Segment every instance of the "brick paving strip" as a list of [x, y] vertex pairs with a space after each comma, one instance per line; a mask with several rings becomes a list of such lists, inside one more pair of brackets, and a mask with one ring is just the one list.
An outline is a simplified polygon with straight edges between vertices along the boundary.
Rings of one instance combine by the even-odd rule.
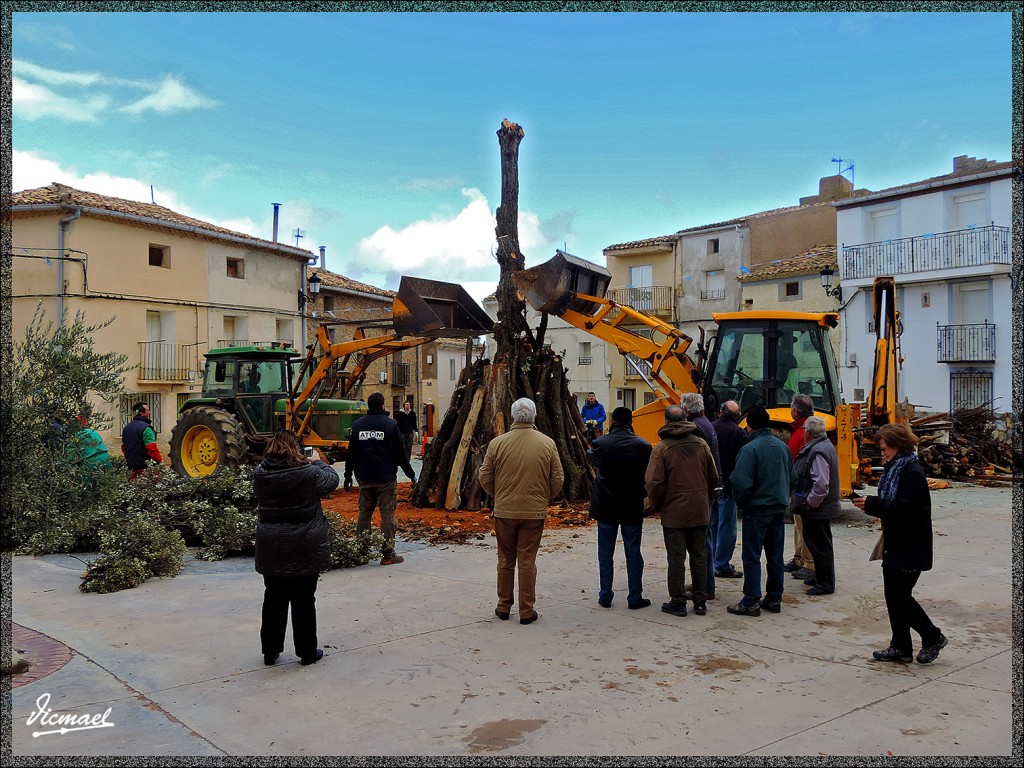
[[12, 622], [12, 646], [32, 664], [27, 671], [11, 676], [11, 689], [34, 682], [62, 668], [72, 658], [73, 652], [69, 647], [41, 633]]

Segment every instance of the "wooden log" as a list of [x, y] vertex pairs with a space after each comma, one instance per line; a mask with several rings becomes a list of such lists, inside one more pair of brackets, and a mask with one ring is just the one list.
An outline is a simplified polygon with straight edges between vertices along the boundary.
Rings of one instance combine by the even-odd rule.
[[450, 510], [459, 509], [462, 495], [461, 489], [463, 472], [477, 422], [484, 400], [485, 388], [482, 381], [474, 393], [467, 419], [462, 432], [462, 436], [457, 449], [451, 470], [446, 497], [445, 508]]
[[482, 454], [479, 450], [474, 448], [470, 457], [470, 472], [465, 489], [465, 504], [463, 508], [469, 511], [479, 511], [483, 505], [483, 501], [485, 494], [479, 480], [479, 470], [482, 463]]

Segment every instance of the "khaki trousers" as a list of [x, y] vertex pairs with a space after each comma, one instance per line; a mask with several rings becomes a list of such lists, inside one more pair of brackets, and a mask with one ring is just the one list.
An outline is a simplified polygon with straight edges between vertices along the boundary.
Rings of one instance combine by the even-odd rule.
[[794, 514], [794, 559], [798, 565], [809, 570], [815, 570], [814, 562], [811, 554], [804, 540], [803, 529], [803, 519], [801, 514]]
[[533, 616], [536, 596], [536, 558], [543, 532], [544, 519], [494, 518], [494, 523], [498, 552], [497, 575], [497, 611], [510, 614], [514, 599], [514, 589], [515, 571], [518, 564], [519, 588], [519, 614], [521, 619]]

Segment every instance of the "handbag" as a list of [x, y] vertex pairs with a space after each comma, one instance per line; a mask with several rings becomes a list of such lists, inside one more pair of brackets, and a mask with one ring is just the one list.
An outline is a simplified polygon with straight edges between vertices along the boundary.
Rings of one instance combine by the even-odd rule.
[[884, 531], [881, 532], [877, 541], [873, 548], [869, 557], [869, 561], [881, 560], [883, 558], [884, 550]]

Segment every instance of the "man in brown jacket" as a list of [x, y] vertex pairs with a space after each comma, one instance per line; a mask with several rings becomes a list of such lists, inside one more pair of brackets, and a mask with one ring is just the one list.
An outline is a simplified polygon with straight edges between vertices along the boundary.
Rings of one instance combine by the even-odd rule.
[[662, 611], [678, 616], [686, 616], [685, 568], [687, 552], [690, 558], [692, 597], [695, 615], [706, 615], [707, 535], [710, 518], [710, 500], [718, 483], [718, 473], [708, 444], [699, 435], [696, 425], [686, 420], [686, 413], [680, 406], [674, 405], [665, 410], [665, 425], [657, 432], [662, 441], [654, 446], [646, 474], [646, 485], [651, 513], [660, 513], [668, 561], [668, 590], [672, 601], [662, 604]]
[[509, 432], [496, 437], [489, 443], [479, 474], [480, 485], [493, 499], [493, 515], [498, 549], [497, 582], [498, 603], [494, 613], [501, 620], [509, 619], [514, 599], [513, 595], [515, 571], [518, 563], [520, 624], [527, 625], [541, 617], [535, 610], [536, 558], [550, 501], [562, 489], [563, 473], [555, 442], [535, 428], [536, 406], [532, 400], [523, 397], [511, 405], [513, 423]]

